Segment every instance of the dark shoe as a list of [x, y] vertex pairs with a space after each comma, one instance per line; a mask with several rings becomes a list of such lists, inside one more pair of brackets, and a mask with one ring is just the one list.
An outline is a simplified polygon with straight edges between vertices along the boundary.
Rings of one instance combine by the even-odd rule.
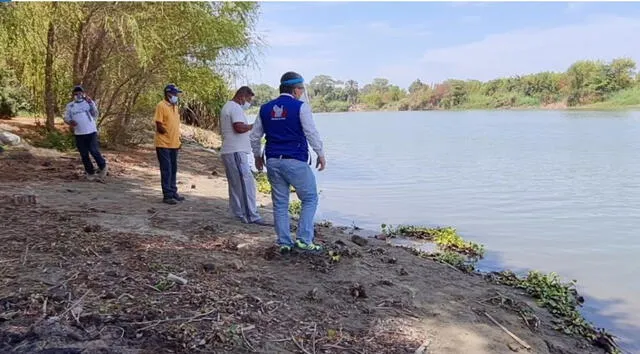
[[185, 197], [182, 196], [176, 193], [173, 198], [174, 199], [177, 201], [181, 202], [185, 200]]
[[284, 245], [279, 247], [279, 251], [281, 255], [288, 255], [292, 253], [293, 247]]
[[163, 201], [163, 203], [171, 205], [176, 205], [178, 203], [176, 199], [172, 198], [164, 198]]
[[263, 219], [259, 219], [250, 223], [262, 226], [275, 226], [272, 224], [267, 222]]

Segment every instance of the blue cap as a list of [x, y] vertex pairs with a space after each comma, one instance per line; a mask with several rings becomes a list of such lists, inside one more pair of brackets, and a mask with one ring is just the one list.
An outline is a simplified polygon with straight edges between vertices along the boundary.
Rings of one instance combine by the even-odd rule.
[[167, 93], [176, 94], [184, 92], [181, 90], [173, 84], [170, 84], [165, 87], [164, 92]]

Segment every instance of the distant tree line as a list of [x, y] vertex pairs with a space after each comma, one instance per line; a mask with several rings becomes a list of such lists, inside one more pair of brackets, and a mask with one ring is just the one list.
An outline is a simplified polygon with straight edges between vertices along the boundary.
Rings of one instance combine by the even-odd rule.
[[[372, 82], [361, 87], [353, 80], [344, 81], [335, 79], [327, 75], [318, 75], [309, 82], [308, 89], [314, 111], [319, 112], [343, 112], [351, 110], [431, 110], [454, 109], [488, 109], [553, 106], [559, 108], [581, 106], [615, 99], [618, 104], [640, 104], [640, 77], [636, 69], [636, 62], [628, 58], [618, 58], [610, 62], [585, 60], [572, 64], [566, 72], [543, 72], [534, 74], [495, 79], [488, 81], [450, 79], [440, 83], [429, 84], [417, 79], [406, 90], [390, 83], [386, 78], [376, 78]], [[277, 89], [265, 84], [254, 86], [256, 94], [255, 104], [262, 104], [277, 95]]]

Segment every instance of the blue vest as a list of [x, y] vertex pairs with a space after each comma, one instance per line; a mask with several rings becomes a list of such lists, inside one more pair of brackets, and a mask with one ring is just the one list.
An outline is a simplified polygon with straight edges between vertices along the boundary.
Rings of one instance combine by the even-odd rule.
[[308, 162], [309, 156], [308, 144], [303, 130], [300, 118], [300, 109], [303, 102], [287, 95], [282, 95], [277, 98], [261, 106], [260, 111], [260, 118], [266, 139], [265, 154], [267, 159], [272, 158], [286, 158], [299, 160], [304, 162]]

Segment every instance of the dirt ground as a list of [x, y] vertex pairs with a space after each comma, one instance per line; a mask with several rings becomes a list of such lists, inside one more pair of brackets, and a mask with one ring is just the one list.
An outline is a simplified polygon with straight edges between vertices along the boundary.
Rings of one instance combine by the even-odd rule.
[[[569, 337], [552, 329], [552, 316], [516, 290], [488, 282], [482, 276], [465, 274], [444, 264], [416, 257], [405, 249], [392, 246], [381, 240], [370, 239], [362, 246], [352, 242], [348, 230], [317, 225], [317, 240], [341, 256], [337, 262], [327, 255], [315, 256], [302, 255], [280, 256], [272, 248], [275, 238], [273, 228], [242, 224], [227, 216], [227, 184], [218, 155], [189, 144], [180, 153], [179, 190], [188, 200], [176, 206], [162, 205], [155, 151], [148, 147], [133, 151], [105, 152], [111, 171], [106, 183], [82, 181], [80, 160], [76, 153], [63, 154], [43, 149], [9, 150], [0, 155], [0, 297], [0, 352], [37, 353], [455, 353], [603, 353], [583, 340]], [[532, 347], [527, 351], [492, 321], [486, 313]], [[260, 195], [263, 216], [271, 221], [269, 196]], [[540, 322], [528, 327], [521, 313], [527, 307]], [[187, 280], [186, 284], [166, 279], [170, 273]]]

